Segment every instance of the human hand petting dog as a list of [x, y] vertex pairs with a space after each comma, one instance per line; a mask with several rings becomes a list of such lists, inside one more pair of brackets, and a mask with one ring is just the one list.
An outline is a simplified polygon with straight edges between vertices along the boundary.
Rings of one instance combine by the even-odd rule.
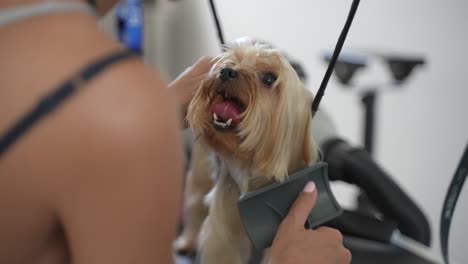
[[182, 117], [186, 116], [187, 109], [190, 102], [194, 94], [199, 87], [202, 81], [209, 72], [211, 68], [216, 61], [211, 57], [203, 56], [196, 62], [191, 66], [189, 67], [183, 72], [174, 80], [169, 84], [169, 89], [174, 92], [180, 106]]
[[288, 264], [292, 263], [297, 264], [310, 263], [333, 264], [342, 264], [351, 262], [351, 252], [343, 246], [343, 237], [341, 233], [334, 229], [326, 227], [321, 227], [316, 230], [305, 230], [304, 225], [309, 214], [315, 205], [317, 197], [317, 193], [314, 182], [308, 183], [291, 208], [287, 216], [281, 224], [275, 238], [271, 248], [269, 264]]

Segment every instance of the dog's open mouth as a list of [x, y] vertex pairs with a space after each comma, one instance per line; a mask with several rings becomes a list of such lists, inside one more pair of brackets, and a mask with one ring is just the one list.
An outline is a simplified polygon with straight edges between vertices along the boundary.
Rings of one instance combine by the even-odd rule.
[[241, 115], [244, 110], [244, 107], [237, 98], [223, 98], [223, 100], [215, 102], [212, 106], [211, 111], [213, 115], [213, 124], [215, 128], [219, 130], [223, 130], [234, 129], [240, 123], [241, 119]]

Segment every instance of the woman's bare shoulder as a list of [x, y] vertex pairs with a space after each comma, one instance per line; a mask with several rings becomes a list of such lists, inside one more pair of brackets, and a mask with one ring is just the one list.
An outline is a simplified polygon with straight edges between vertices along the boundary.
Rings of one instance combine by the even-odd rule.
[[54, 148], [60, 149], [55, 161], [60, 167], [56, 173], [55, 181], [59, 183], [55, 199], [57, 209], [70, 241], [70, 246], [76, 257], [76, 263], [115, 263], [154, 262], [169, 263], [171, 255], [171, 242], [175, 234], [181, 186], [182, 166], [181, 144], [175, 103], [162, 80], [143, 64], [135, 60], [130, 60], [116, 65], [97, 78], [64, 109], [56, 121], [57, 130], [54, 135], [60, 138]]

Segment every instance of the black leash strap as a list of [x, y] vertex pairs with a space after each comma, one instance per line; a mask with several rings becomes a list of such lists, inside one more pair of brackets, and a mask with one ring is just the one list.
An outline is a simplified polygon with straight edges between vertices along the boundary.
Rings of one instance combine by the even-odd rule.
[[222, 47], [222, 49], [225, 44], [225, 42], [223, 33], [219, 19], [214, 2], [214, 0], [211, 0], [209, 1], [213, 17], [216, 27], [218, 38], [219, 41]]
[[448, 190], [444, 203], [441, 216], [440, 229], [441, 247], [442, 253], [445, 263], [449, 264], [449, 256], [448, 247], [450, 227], [452, 219], [453, 214], [460, 194], [462, 190], [465, 180], [468, 174], [468, 144], [456, 171], [450, 184]]
[[346, 22], [342, 30], [334, 50], [332, 57], [330, 61], [326, 72], [323, 78], [322, 82], [314, 100], [312, 104], [312, 117], [318, 111], [319, 105], [323, 96], [325, 92], [326, 87], [333, 71], [336, 63], [346, 38], [359, 5], [360, 0], [354, 0], [352, 3]]

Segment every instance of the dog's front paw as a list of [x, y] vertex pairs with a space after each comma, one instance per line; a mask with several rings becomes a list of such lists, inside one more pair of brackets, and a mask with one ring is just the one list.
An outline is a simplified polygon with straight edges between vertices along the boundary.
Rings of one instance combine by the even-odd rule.
[[189, 238], [188, 236], [182, 235], [181, 234], [175, 241], [173, 245], [174, 251], [179, 255], [191, 257], [193, 257], [196, 255], [197, 247], [196, 243], [196, 239]]

